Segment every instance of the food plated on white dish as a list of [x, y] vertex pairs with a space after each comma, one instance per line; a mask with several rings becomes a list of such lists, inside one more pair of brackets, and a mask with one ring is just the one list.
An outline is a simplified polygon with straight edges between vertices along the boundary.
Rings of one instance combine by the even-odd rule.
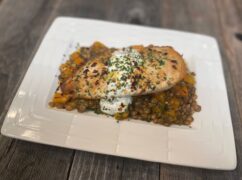
[[200, 111], [201, 107], [196, 103], [195, 73], [189, 71], [182, 56], [170, 46], [157, 46], [151, 45], [147, 46], [139, 45], [134, 45], [124, 48], [109, 48], [100, 42], [95, 42], [89, 47], [80, 47], [75, 51], [70, 54], [68, 60], [64, 63], [60, 65], [59, 85], [49, 105], [53, 107], [69, 111], [77, 109], [80, 113], [91, 110], [98, 114], [107, 114], [112, 116], [117, 120], [124, 120], [132, 118], [169, 126], [173, 124], [182, 125], [190, 125], [193, 120], [192, 114], [196, 111]]
[[[55, 20], [44, 38], [15, 96], [7, 114], [1, 130], [3, 135], [28, 141], [105, 154], [157, 162], [196, 167], [225, 170], [230, 170], [236, 168], [236, 155], [233, 131], [220, 54], [216, 40], [211, 37], [198, 34], [169, 30], [78, 18], [59, 17]], [[116, 60], [123, 63], [125, 68], [115, 66]], [[138, 68], [145, 72], [139, 74]], [[131, 62], [132, 66], [124, 64]], [[89, 78], [87, 82], [84, 77]], [[159, 66], [150, 65], [153, 63]], [[157, 79], [155, 75], [159, 75]]]

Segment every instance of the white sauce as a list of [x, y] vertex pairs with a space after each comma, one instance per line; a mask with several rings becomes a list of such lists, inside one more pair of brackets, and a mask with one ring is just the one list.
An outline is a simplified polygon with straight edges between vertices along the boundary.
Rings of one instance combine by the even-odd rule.
[[131, 92], [131, 81], [129, 76], [135, 66], [138, 66], [143, 64], [143, 59], [142, 59], [140, 54], [136, 50], [128, 48], [120, 50], [118, 50], [113, 53], [109, 61], [108, 67], [109, 77], [109, 81], [107, 91], [107, 98], [101, 99], [100, 102], [101, 110], [105, 113], [110, 115], [114, 115], [115, 113], [119, 113], [127, 111], [128, 107], [132, 102], [132, 97], [130, 96], [119, 97], [130, 92]]
[[[107, 114], [112, 115], [113, 115], [118, 112], [120, 113], [121, 112], [125, 112], [127, 110], [128, 106], [128, 105], [132, 103], [132, 99], [131, 96], [127, 96], [125, 97], [117, 97], [110, 99], [112, 98], [108, 99], [101, 99], [100, 101], [101, 111]], [[124, 105], [121, 105], [122, 104]]]

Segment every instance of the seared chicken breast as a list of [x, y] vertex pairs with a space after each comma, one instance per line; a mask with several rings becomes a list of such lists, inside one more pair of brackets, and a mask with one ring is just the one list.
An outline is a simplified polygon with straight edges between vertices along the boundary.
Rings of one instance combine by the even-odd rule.
[[170, 46], [155, 46], [151, 45], [146, 47], [140, 45], [136, 45], [121, 49], [111, 50], [105, 47], [76, 72], [74, 76], [65, 81], [61, 86], [62, 93], [67, 93], [71, 92], [78, 97], [89, 99], [99, 99], [109, 97], [117, 97], [134, 96], [158, 92], [168, 89], [184, 78], [186, 71], [186, 66], [182, 56]]

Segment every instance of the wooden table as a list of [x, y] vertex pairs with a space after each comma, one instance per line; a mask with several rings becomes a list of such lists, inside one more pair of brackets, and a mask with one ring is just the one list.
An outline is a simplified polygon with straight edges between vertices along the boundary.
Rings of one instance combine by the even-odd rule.
[[191, 180], [198, 179], [242, 179], [242, 169], [241, 165], [242, 157], [242, 80], [242, 34], [242, 0], [141, 0], [106, 0], [102, 1], [94, 0], [50, 0], [0, 0], [0, 110], [1, 114], [0, 119], [0, 126], [1, 126], [11, 102], [44, 35], [50, 25], [57, 16], [67, 16], [84, 17], [139, 24], [150, 26], [169, 28], [200, 33], [210, 35], [216, 37], [219, 43], [222, 56], [224, 69], [235, 136], [238, 164], [236, 170], [232, 171], [219, 171], [185, 167], [155, 163], [84, 152], [26, 142], [5, 137], [0, 134], [0, 179], [45, 179], [126, 179], [187, 179]]

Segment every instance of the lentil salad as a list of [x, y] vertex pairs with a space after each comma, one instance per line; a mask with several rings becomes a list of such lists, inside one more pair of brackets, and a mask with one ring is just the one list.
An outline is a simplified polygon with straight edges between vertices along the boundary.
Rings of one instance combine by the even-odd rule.
[[[185, 77], [169, 89], [159, 92], [136, 96], [132, 96], [132, 102], [125, 111], [113, 114], [114, 118], [118, 120], [123, 120], [131, 118], [164, 125], [169, 126], [173, 124], [182, 125], [190, 125], [193, 120], [193, 116], [194, 112], [199, 112], [201, 109], [197, 102], [195, 73], [187, 71]], [[100, 104], [100, 99], [88, 99], [79, 97], [70, 92], [66, 93], [62, 92], [60, 87], [81, 68], [92, 58], [99, 57], [99, 58], [110, 59], [112, 55], [117, 49], [113, 48], [108, 48], [108, 52], [106, 46], [99, 42], [95, 42], [91, 47], [81, 47], [70, 55], [69, 59], [65, 63], [60, 66], [59, 85], [52, 99], [49, 103], [49, 107], [64, 109], [68, 111], [76, 110], [81, 113], [90, 110], [98, 114], [103, 113]], [[165, 61], [158, 61], [163, 64]]]

